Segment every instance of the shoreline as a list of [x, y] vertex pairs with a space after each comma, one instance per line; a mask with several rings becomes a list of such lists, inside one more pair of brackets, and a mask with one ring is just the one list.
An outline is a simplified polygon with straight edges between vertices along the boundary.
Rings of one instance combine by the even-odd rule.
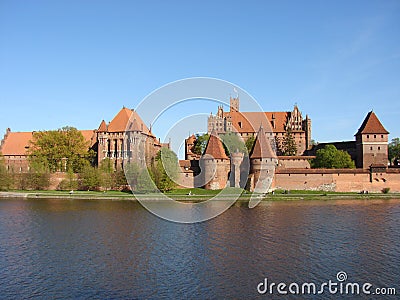
[[[80, 200], [117, 201], [138, 201], [139, 197], [141, 201], [166, 201], [162, 198], [157, 198], [157, 194], [141, 194], [138, 198], [134, 194], [120, 195], [115, 195], [104, 193], [93, 192], [83, 193], [65, 194], [46, 192], [34, 192], [29, 191], [23, 192], [17, 192], [0, 192], [0, 199], [20, 198], [28, 200], [39, 199]], [[318, 200], [323, 201], [346, 200], [400, 200], [400, 194], [396, 193], [390, 194], [347, 194], [343, 193], [333, 194], [320, 193], [314, 194], [276, 194], [274, 195], [270, 194], [262, 196], [262, 201], [313, 201]], [[214, 195], [191, 195], [167, 194], [168, 197], [181, 202], [196, 203], [205, 201], [212, 198]], [[236, 202], [247, 202], [251, 199], [251, 194], [245, 194], [237, 198]], [[231, 200], [229, 195], [226, 195], [217, 201]]]

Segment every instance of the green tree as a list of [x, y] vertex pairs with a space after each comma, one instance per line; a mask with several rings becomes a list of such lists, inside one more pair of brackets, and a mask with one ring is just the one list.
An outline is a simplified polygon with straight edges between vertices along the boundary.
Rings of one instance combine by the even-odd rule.
[[247, 153], [250, 153], [253, 147], [255, 142], [255, 138], [254, 136], [250, 136], [246, 141], [245, 144], [247, 151]]
[[314, 168], [355, 168], [354, 162], [348, 153], [342, 150], [338, 150], [334, 145], [327, 145], [322, 149], [317, 150], [316, 154], [316, 158], [311, 161], [311, 166]]
[[400, 138], [393, 138], [389, 144], [388, 147], [388, 158], [390, 162], [390, 164], [393, 164], [394, 161], [399, 161], [400, 159]]
[[98, 172], [100, 173], [101, 181], [101, 186], [107, 190], [113, 189], [114, 185], [114, 168], [112, 162], [109, 158], [104, 158], [106, 159], [102, 160], [99, 166]]
[[141, 168], [137, 181], [137, 185], [136, 187], [137, 191], [145, 193], [147, 192], [151, 192], [155, 191], [157, 187], [156, 186], [154, 182], [154, 175], [152, 171], [152, 168], [143, 168], [142, 170]]
[[74, 173], [71, 170], [67, 172], [67, 174], [66, 178], [61, 181], [58, 187], [58, 190], [69, 190], [69, 191], [78, 189], [78, 181]]
[[5, 190], [9, 190], [12, 184], [12, 176], [7, 170], [5, 166], [4, 160], [2, 156], [0, 154], [0, 190], [4, 191]]
[[297, 146], [295, 140], [293, 136], [292, 131], [290, 128], [288, 128], [283, 138], [282, 145], [282, 154], [285, 156], [292, 156], [296, 155], [297, 151]]
[[167, 148], [163, 147], [156, 155], [155, 164], [153, 165], [152, 172], [154, 176], [154, 180], [156, 185], [159, 190], [163, 192], [168, 191], [172, 189], [176, 186], [175, 180], [176, 180], [179, 174], [179, 167], [177, 155], [171, 150]]
[[79, 175], [80, 183], [81, 187], [79, 188], [86, 190], [97, 190], [100, 188], [101, 184], [101, 175], [100, 171], [96, 168], [89, 165], [85, 165], [87, 166], [84, 166], [80, 174]]
[[205, 150], [207, 144], [209, 139], [209, 134], [207, 133], [202, 135], [196, 134], [196, 140], [192, 150], [193, 152], [193, 153], [197, 154], [202, 155]]
[[221, 134], [220, 137], [223, 143], [224, 148], [226, 155], [230, 156], [229, 155], [237, 150], [240, 152], [244, 153], [248, 153], [247, 150], [246, 146], [243, 140], [237, 134], [230, 132], [229, 133]]
[[83, 136], [82, 133], [75, 128], [71, 127], [64, 127], [58, 130], [35, 132], [28, 151], [31, 163], [41, 164], [51, 172], [60, 171], [67, 171], [80, 172], [86, 165], [93, 156], [93, 152], [89, 152], [88, 143]]
[[48, 170], [46, 167], [39, 163], [32, 163], [28, 172], [20, 174], [20, 188], [22, 189], [33, 190], [43, 190], [47, 189], [50, 185], [50, 175]]
[[126, 178], [126, 180], [129, 185], [133, 191], [138, 189], [138, 183], [140, 172], [141, 174], [141, 169], [137, 163], [133, 162], [129, 163], [124, 165], [124, 171]]

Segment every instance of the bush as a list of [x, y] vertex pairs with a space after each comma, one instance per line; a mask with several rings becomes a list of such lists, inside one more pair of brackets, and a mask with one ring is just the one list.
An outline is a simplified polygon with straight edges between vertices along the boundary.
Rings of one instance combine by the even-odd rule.
[[71, 190], [77, 190], [78, 188], [78, 181], [75, 176], [72, 172], [68, 172], [67, 177], [60, 182], [57, 188], [59, 190], [64, 190], [62, 191]]
[[79, 175], [80, 182], [80, 186], [79, 189], [84, 190], [99, 190], [101, 185], [101, 175], [98, 169], [88, 165], [84, 167], [82, 171]]
[[46, 172], [38, 172], [32, 171], [30, 172], [21, 174], [19, 188], [25, 190], [45, 190], [49, 187], [50, 183], [50, 174]]
[[389, 193], [390, 189], [390, 188], [387, 187], [382, 189], [382, 193], [386, 194]]

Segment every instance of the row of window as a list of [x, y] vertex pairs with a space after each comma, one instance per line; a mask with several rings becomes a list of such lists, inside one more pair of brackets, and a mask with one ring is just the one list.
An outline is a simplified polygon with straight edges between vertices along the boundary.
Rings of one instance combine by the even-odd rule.
[[[371, 138], [370, 137], [369, 133], [368, 135], [367, 133], [367, 139]], [[375, 140], [377, 137], [376, 133], [374, 136], [373, 134]], [[384, 138], [384, 135], [381, 135], [381, 138]]]

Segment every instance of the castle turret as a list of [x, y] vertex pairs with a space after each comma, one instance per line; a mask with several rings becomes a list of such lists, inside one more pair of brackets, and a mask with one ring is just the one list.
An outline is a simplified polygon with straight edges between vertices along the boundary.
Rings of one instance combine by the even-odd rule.
[[370, 111], [367, 115], [358, 131], [355, 136], [356, 136], [356, 146], [357, 156], [356, 165], [358, 168], [362, 168], [366, 169], [371, 167], [371, 165], [376, 165], [387, 166], [388, 162], [388, 137], [389, 133], [383, 126], [373, 111]]
[[230, 157], [231, 161], [230, 181], [230, 186], [233, 187], [241, 187], [240, 182], [241, 184], [241, 167], [244, 157], [244, 153], [240, 152], [237, 149], [235, 152], [231, 153]]
[[240, 102], [239, 101], [239, 97], [230, 97], [230, 112], [237, 111], [235, 112], [239, 112], [239, 106]]
[[266, 193], [270, 189], [272, 182], [276, 165], [277, 165], [278, 161], [276, 154], [273, 150], [270, 142], [266, 137], [265, 132], [262, 126], [260, 126], [252, 149], [250, 153], [250, 174], [252, 174], [250, 180], [250, 190], [257, 193]]
[[207, 189], [213, 190], [225, 188], [229, 177], [230, 165], [230, 161], [228, 157], [225, 153], [222, 143], [217, 134], [215, 130], [213, 130], [210, 135], [207, 145], [200, 162], [200, 166], [202, 170], [204, 181], [204, 188]]

